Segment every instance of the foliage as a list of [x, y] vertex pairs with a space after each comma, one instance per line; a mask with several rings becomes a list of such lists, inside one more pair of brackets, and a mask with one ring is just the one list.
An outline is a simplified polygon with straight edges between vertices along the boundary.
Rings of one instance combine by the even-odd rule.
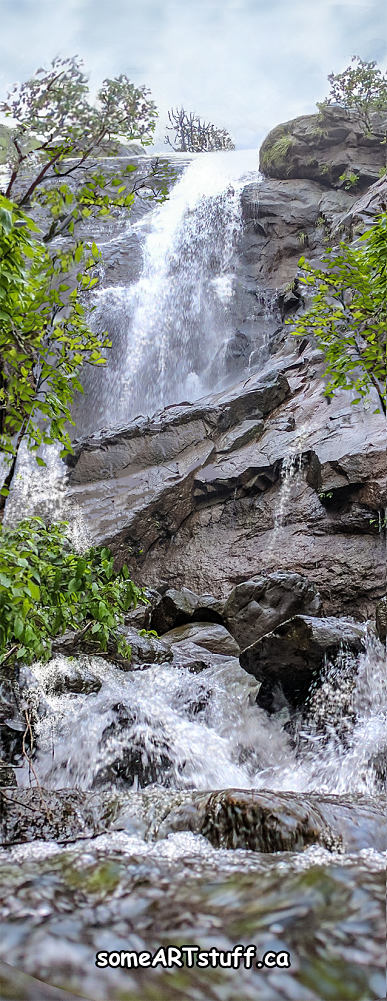
[[387, 112], [387, 74], [382, 72], [377, 66], [376, 61], [364, 61], [358, 56], [353, 56], [350, 65], [341, 73], [336, 74], [332, 73], [327, 77], [330, 84], [330, 93], [327, 99], [318, 105], [320, 112], [332, 105], [337, 105], [354, 114], [361, 125], [365, 133], [374, 134], [375, 125], [372, 117], [375, 112]]
[[273, 167], [279, 166], [287, 156], [289, 150], [293, 144], [294, 140], [292, 136], [287, 134], [281, 136], [268, 148], [262, 151], [261, 163], [263, 169]]
[[[96, 336], [87, 324], [84, 294], [97, 283], [98, 248], [73, 237], [76, 226], [83, 220], [131, 208], [136, 192], [160, 202], [167, 197], [168, 168], [155, 159], [146, 175], [133, 182], [134, 164], [112, 166], [105, 174], [94, 157], [113, 157], [121, 140], [140, 139], [145, 144], [151, 141], [157, 112], [146, 88], [135, 88], [125, 75], [104, 81], [94, 104], [90, 104], [88, 84], [78, 57], [66, 59], [54, 59], [48, 71], [41, 67], [29, 81], [16, 85], [6, 101], [0, 104], [0, 110], [11, 122], [11, 129], [3, 128], [2, 159], [6, 164], [5, 193], [0, 197], [0, 447], [9, 456], [16, 455], [24, 434], [35, 451], [41, 443], [57, 441], [67, 450], [71, 446], [66, 428], [75, 391], [80, 391], [79, 372], [84, 364], [102, 364], [104, 349], [111, 346], [106, 333]], [[8, 491], [14, 468], [14, 461], [6, 477], [3, 493]], [[38, 209], [41, 231], [30, 221]], [[57, 238], [69, 237], [66, 250], [58, 242]]]
[[[151, 143], [156, 119], [156, 108], [145, 86], [137, 88], [123, 75], [111, 80], [104, 80], [94, 104], [90, 103], [87, 78], [78, 57], [53, 60], [49, 69], [40, 68], [30, 80], [14, 86], [6, 101], [0, 102], [0, 110], [12, 123], [11, 136], [7, 151], [8, 180], [3, 194], [23, 207], [29, 207], [34, 199], [49, 207], [52, 217], [51, 225], [44, 237], [49, 240], [63, 232], [72, 233], [78, 219], [95, 214], [106, 214], [113, 205], [131, 207], [135, 190], [128, 180], [135, 167], [131, 164], [107, 177], [92, 158], [110, 157], [120, 151], [121, 141], [139, 140], [145, 145]], [[78, 189], [69, 183], [75, 175], [81, 178], [86, 167], [89, 171], [86, 182]], [[152, 187], [152, 176], [138, 182], [137, 189]]]
[[340, 174], [339, 180], [343, 185], [346, 190], [352, 190], [357, 187], [359, 180], [359, 175], [352, 171], [345, 171], [341, 176]]
[[20, 661], [30, 664], [34, 659], [49, 660], [51, 653], [52, 640], [67, 630], [75, 630], [79, 637], [89, 634], [93, 650], [105, 651], [112, 640], [121, 654], [130, 657], [130, 650], [118, 630], [126, 612], [140, 601], [146, 601], [144, 594], [131, 580], [126, 565], [118, 573], [114, 571], [113, 559], [109, 550], [92, 548], [81, 555], [72, 551], [64, 523], [47, 527], [41, 519], [33, 518], [22, 522], [15, 528], [0, 527], [0, 664]]
[[195, 152], [221, 150], [233, 150], [235, 146], [227, 130], [216, 128], [212, 123], [206, 122], [192, 112], [188, 112], [182, 107], [168, 110], [169, 125], [166, 130], [174, 133], [172, 140], [166, 135], [165, 140], [175, 151], [184, 152]]
[[328, 380], [324, 395], [331, 399], [339, 389], [353, 390], [356, 394], [353, 403], [368, 399], [372, 389], [376, 390], [379, 400], [379, 409], [386, 413], [386, 388], [387, 372], [386, 359], [387, 337], [387, 213], [383, 213], [373, 227], [352, 246], [341, 241], [338, 252], [330, 248], [322, 259], [323, 268], [315, 268], [302, 257], [299, 264], [304, 273], [300, 281], [314, 290], [310, 309], [298, 318], [295, 324], [294, 334], [298, 336], [313, 336], [324, 355]]
[[76, 244], [68, 251], [58, 249], [51, 255], [38, 238], [39, 233], [33, 221], [10, 201], [0, 196], [0, 449], [9, 456], [15, 455], [21, 438], [26, 435], [29, 447], [36, 451], [42, 443], [59, 442], [66, 451], [71, 449], [66, 423], [71, 420], [70, 409], [76, 389], [80, 392], [79, 370], [86, 363], [94, 365], [103, 363], [102, 351], [110, 344], [107, 335], [97, 336], [90, 330], [80, 298], [81, 292], [92, 288], [98, 280], [93, 273], [99, 254], [94, 243], [89, 250], [82, 244]]

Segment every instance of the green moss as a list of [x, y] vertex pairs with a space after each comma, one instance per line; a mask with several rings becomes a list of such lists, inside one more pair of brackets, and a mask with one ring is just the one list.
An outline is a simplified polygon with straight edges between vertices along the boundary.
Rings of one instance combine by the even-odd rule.
[[113, 892], [118, 887], [120, 880], [121, 870], [118, 864], [110, 860], [106, 860], [99, 863], [91, 865], [81, 870], [76, 866], [65, 867], [65, 872], [64, 877], [68, 887], [74, 890], [80, 891], [87, 895], [91, 894], [102, 897]]
[[266, 150], [262, 149], [261, 162], [263, 169], [273, 167], [279, 167], [286, 158], [289, 151], [294, 142], [292, 135], [284, 134], [279, 138]]

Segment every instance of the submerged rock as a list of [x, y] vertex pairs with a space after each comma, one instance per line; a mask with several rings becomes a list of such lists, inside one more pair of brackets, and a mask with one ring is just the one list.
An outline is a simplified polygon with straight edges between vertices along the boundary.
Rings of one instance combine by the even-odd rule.
[[261, 638], [243, 651], [240, 657], [241, 666], [258, 680], [262, 682], [257, 701], [259, 705], [271, 712], [281, 706], [281, 696], [293, 707], [303, 706], [311, 685], [318, 677], [327, 661], [335, 658], [342, 649], [357, 654], [365, 647], [365, 626], [349, 620], [331, 617], [320, 619], [315, 617], [298, 615], [281, 624], [274, 630]]
[[65, 657], [61, 656], [59, 660], [53, 660], [49, 666], [52, 670], [47, 670], [43, 682], [44, 688], [46, 692], [56, 695], [66, 694], [67, 692], [77, 694], [89, 694], [98, 692], [101, 688], [102, 682], [93, 672], [89, 670], [85, 663], [80, 664], [72, 657]]
[[310, 794], [280, 793], [267, 791], [228, 789], [210, 792], [188, 791], [175, 792], [166, 788], [151, 786], [149, 790], [110, 794], [105, 791], [51, 790], [35, 788], [0, 791], [0, 822], [1, 842], [4, 846], [36, 840], [56, 840], [58, 844], [94, 836], [108, 830], [141, 831], [147, 840], [160, 840], [174, 832], [189, 831], [202, 834], [216, 847], [232, 849], [241, 848], [267, 853], [302, 850], [310, 844], [319, 844], [332, 849], [343, 847], [347, 850], [373, 847], [382, 852], [385, 848], [384, 799], [372, 802], [360, 796], [353, 802], [350, 798]]
[[108, 797], [104, 794], [85, 792], [78, 790], [50, 790], [33, 787], [28, 789], [18, 788], [17, 791], [0, 789], [0, 840], [3, 845], [28, 842], [38, 839], [46, 840], [55, 839], [61, 844], [78, 838], [89, 837], [106, 830], [118, 814], [119, 802], [112, 796]]

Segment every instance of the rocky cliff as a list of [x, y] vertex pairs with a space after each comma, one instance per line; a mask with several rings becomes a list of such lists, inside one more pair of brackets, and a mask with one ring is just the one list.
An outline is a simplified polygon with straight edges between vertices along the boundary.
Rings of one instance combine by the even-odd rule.
[[[310, 120], [300, 119], [279, 128], [300, 141], [292, 144], [292, 167], [286, 178], [268, 178], [246, 185], [242, 195], [244, 228], [237, 259], [234, 303], [243, 350], [234, 352], [227, 388], [195, 403], [171, 406], [151, 420], [143, 418], [113, 432], [103, 431], [77, 444], [69, 463], [69, 483], [73, 498], [83, 512], [93, 539], [110, 545], [119, 562], [128, 561], [136, 579], [153, 587], [183, 586], [224, 599], [241, 582], [278, 571], [297, 573], [319, 588], [324, 614], [349, 614], [363, 618], [374, 614], [376, 600], [385, 592], [384, 510], [386, 503], [385, 421], [372, 410], [353, 405], [345, 391], [330, 404], [324, 399], [321, 356], [311, 345], [293, 338], [283, 320], [303, 305], [295, 281], [300, 253], [318, 260], [328, 243], [338, 239], [340, 232], [364, 229], [386, 202], [386, 179], [379, 180], [361, 196], [333, 185], [333, 174], [319, 174], [304, 164], [305, 143], [321, 145], [332, 168], [348, 156], [348, 128], [362, 151], [361, 139], [353, 126], [333, 111], [328, 136], [316, 137]], [[379, 172], [380, 145], [365, 143], [371, 181]], [[276, 129], [261, 147], [261, 165], [278, 136]]]

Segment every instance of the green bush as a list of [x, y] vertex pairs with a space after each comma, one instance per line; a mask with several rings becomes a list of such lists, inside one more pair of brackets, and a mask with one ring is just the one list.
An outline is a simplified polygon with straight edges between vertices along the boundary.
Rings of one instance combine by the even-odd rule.
[[107, 548], [91, 548], [80, 555], [72, 550], [64, 522], [47, 527], [39, 517], [21, 522], [16, 528], [1, 527], [0, 532], [0, 664], [21, 661], [28, 664], [37, 659], [45, 661], [51, 657], [52, 639], [70, 629], [83, 636], [87, 633], [94, 650], [105, 651], [112, 640], [118, 651], [129, 658], [131, 650], [118, 630], [126, 612], [140, 601], [146, 601], [144, 594], [131, 580], [126, 566], [116, 573], [112, 555]]

